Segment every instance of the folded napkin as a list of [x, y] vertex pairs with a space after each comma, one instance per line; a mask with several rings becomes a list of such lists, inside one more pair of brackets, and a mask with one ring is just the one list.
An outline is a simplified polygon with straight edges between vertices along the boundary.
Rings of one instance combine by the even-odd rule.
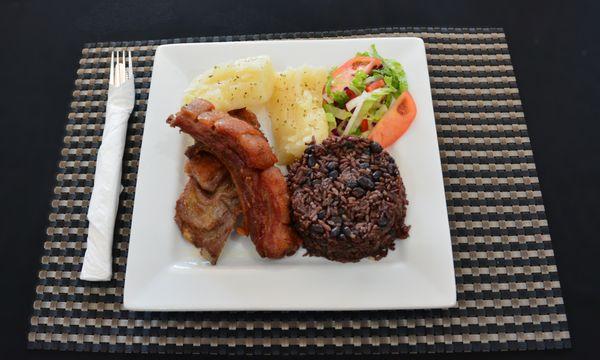
[[114, 227], [120, 193], [122, 189], [121, 181], [123, 152], [126, 138], [127, 123], [134, 106], [135, 92], [133, 81], [129, 81], [117, 88], [110, 87], [106, 111], [106, 118], [101, 145], [98, 152], [93, 190], [87, 215], [89, 223], [87, 243], [80, 279], [91, 281], [106, 281], [112, 278], [112, 248]]

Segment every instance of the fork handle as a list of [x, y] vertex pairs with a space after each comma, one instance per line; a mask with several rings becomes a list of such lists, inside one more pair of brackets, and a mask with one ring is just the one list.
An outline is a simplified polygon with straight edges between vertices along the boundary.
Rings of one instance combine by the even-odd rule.
[[118, 106], [111, 106], [110, 100], [106, 112], [106, 118], [102, 142], [98, 152], [93, 189], [89, 205], [87, 217], [89, 222], [87, 242], [87, 246], [80, 275], [81, 280], [96, 281], [106, 281], [112, 278], [112, 249], [114, 228], [120, 193], [122, 189], [121, 181], [122, 169], [122, 160], [128, 121], [131, 110]]

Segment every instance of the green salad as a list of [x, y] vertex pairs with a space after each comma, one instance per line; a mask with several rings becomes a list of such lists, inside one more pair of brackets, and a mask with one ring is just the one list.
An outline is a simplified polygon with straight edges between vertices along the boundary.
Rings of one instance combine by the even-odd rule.
[[379, 122], [389, 111], [394, 101], [408, 89], [408, 85], [405, 72], [401, 64], [397, 60], [383, 58], [372, 44], [371, 51], [360, 52], [354, 57], [330, 72], [324, 90], [323, 96], [324, 100], [323, 105], [328, 121], [331, 132], [335, 135], [351, 135], [368, 136]]

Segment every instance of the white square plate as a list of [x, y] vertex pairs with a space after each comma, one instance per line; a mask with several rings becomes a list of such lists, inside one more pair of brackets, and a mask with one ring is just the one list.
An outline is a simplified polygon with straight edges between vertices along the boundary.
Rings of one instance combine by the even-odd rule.
[[[456, 301], [455, 279], [448, 219], [424, 44], [420, 38], [363, 38], [359, 39], [234, 42], [162, 45], [156, 52], [141, 151], [128, 255], [124, 294], [124, 308], [132, 310], [180, 311], [249, 310], [350, 310], [438, 308], [454, 306]], [[165, 123], [167, 116], [179, 110], [183, 92], [194, 77], [216, 64], [250, 56], [269, 55], [277, 70], [304, 65], [330, 67], [343, 62], [359, 51], [368, 50], [374, 43], [382, 56], [399, 60], [405, 68], [410, 90], [417, 104], [417, 117], [408, 132], [388, 150], [396, 160], [406, 188], [409, 203], [406, 221], [411, 227], [409, 239], [396, 241], [396, 249], [379, 261], [367, 259], [351, 264], [336, 263], [320, 258], [303, 257], [302, 249], [294, 256], [278, 261], [259, 258], [250, 239], [234, 236], [228, 241], [217, 266], [211, 266], [201, 258], [197, 249], [184, 240], [173, 219], [176, 200], [186, 180], [183, 170], [185, 149], [189, 142], [186, 137]], [[263, 111], [257, 111], [261, 122], [268, 124], [268, 115]]]

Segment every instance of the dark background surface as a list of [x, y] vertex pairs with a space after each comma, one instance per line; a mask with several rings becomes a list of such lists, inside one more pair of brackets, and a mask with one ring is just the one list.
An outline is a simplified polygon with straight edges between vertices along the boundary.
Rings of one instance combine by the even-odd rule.
[[596, 358], [600, 299], [598, 260], [600, 256], [600, 237], [597, 232], [600, 219], [598, 204], [600, 197], [600, 116], [597, 104], [600, 99], [600, 43], [598, 39], [600, 2], [584, 1], [372, 1], [237, 1], [97, 1], [3, 1], [0, 5], [0, 117], [3, 126], [0, 131], [1, 251], [0, 272], [2, 288], [0, 315], [0, 358], [82, 359], [93, 358], [142, 358], [140, 355], [73, 353], [26, 350], [26, 335], [54, 179], [75, 72], [83, 43], [96, 41], [153, 39], [194, 36], [349, 29], [388, 26], [414, 26], [503, 27], [506, 33], [533, 147], [561, 281], [573, 343], [572, 350], [538, 352], [434, 355], [414, 356], [426, 359], [530, 359]]

